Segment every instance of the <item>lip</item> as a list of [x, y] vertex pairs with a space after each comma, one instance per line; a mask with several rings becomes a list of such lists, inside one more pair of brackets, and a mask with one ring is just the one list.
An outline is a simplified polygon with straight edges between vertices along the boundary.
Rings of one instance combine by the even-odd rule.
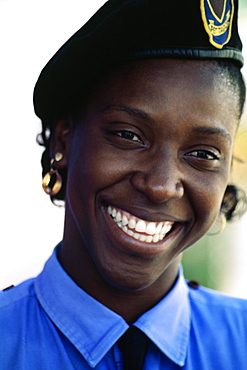
[[[166, 218], [158, 222], [170, 223], [172, 224], [172, 228], [166, 236], [161, 240], [154, 242], [149, 243], [145, 241], [138, 240], [131, 236], [125, 233], [117, 224], [110, 215], [107, 210], [108, 206], [104, 205], [102, 209], [107, 230], [107, 232], [113, 240], [117, 248], [119, 248], [131, 254], [147, 256], [160, 254], [164, 252], [169, 249], [174, 242], [179, 236], [184, 228], [185, 222], [172, 219], [170, 217]], [[111, 205], [111, 207], [128, 214], [139, 220], [144, 220], [135, 215], [129, 212], [125, 211], [120, 208]], [[156, 221], [150, 220], [145, 220], [147, 222], [154, 222]]]

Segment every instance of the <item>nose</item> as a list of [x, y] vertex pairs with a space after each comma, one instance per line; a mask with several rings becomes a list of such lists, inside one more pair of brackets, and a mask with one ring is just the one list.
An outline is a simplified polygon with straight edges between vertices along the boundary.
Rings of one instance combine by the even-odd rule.
[[176, 161], [171, 158], [166, 159], [161, 155], [159, 155], [160, 158], [155, 157], [155, 159], [151, 162], [150, 157], [146, 163], [141, 165], [137, 171], [132, 174], [131, 179], [131, 183], [134, 188], [143, 193], [153, 202], [157, 203], [161, 203], [165, 202], [170, 199], [179, 199], [183, 197], [184, 193], [184, 188], [181, 173], [178, 168]]

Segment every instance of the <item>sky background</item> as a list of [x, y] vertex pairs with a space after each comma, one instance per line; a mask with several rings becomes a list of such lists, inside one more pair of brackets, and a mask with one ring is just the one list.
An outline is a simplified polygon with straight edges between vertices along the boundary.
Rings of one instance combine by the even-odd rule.
[[[88, 1], [80, 0], [0, 0], [0, 53], [1, 57], [0, 80], [0, 115], [1, 125], [0, 148], [0, 169], [1, 173], [0, 190], [1, 217], [0, 236], [0, 289], [20, 282], [27, 278], [35, 276], [43, 267], [44, 263], [62, 237], [64, 210], [54, 207], [47, 196], [43, 192], [41, 186], [41, 172], [40, 159], [42, 150], [36, 143], [35, 139], [40, 130], [40, 123], [33, 111], [32, 97], [34, 85], [42, 68], [56, 51], [105, 1], [92, 0]], [[235, 226], [235, 235], [231, 228], [234, 248], [238, 248], [240, 257], [236, 261], [235, 273], [230, 293], [244, 296], [245, 288], [235, 290], [241, 265], [245, 263], [244, 270], [247, 262], [247, 257], [243, 244], [247, 245], [246, 217], [242, 222]], [[243, 19], [240, 29], [243, 39], [247, 34], [247, 11], [242, 9]]]

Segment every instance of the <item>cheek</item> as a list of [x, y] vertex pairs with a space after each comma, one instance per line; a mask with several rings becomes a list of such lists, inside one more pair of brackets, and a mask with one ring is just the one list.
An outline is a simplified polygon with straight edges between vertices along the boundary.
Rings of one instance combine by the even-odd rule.
[[200, 239], [209, 232], [212, 226], [213, 226], [219, 215], [222, 201], [225, 190], [227, 183], [226, 181], [213, 181], [207, 184], [195, 181], [191, 182], [191, 186], [187, 193], [187, 199], [189, 203], [189, 207], [193, 210], [193, 222], [189, 233], [187, 237], [183, 241], [183, 247], [178, 249], [178, 253], [186, 249], [192, 245]]
[[123, 163], [119, 163], [117, 159], [113, 157], [110, 151], [106, 148], [102, 151], [100, 145], [90, 145], [89, 140], [86, 142], [75, 143], [76, 150], [72, 151], [68, 168], [67, 195], [66, 200], [76, 217], [84, 220], [84, 222], [89, 223], [85, 218], [85, 211], [87, 215], [88, 220], [89, 216], [94, 220], [94, 213], [99, 204], [98, 199], [103, 190], [110, 188], [112, 193], [116, 190], [116, 185], [126, 176], [127, 168], [123, 168]]
[[193, 202], [195, 209], [196, 214], [196, 218], [200, 220], [205, 223], [207, 229], [215, 220], [219, 214], [224, 194], [228, 181], [224, 176], [220, 178], [216, 176], [215, 179], [211, 177], [211, 181], [205, 182], [198, 181], [196, 189], [192, 190]]
[[113, 154], [111, 150], [96, 148], [98, 149], [93, 150], [89, 150], [85, 156], [83, 154], [82, 159], [78, 158], [76, 168], [80, 167], [80, 173], [79, 175], [81, 184], [89, 189], [85, 191], [96, 193], [122, 181], [131, 173], [131, 168], [134, 168], [134, 163], [130, 161], [122, 160], [122, 158]]

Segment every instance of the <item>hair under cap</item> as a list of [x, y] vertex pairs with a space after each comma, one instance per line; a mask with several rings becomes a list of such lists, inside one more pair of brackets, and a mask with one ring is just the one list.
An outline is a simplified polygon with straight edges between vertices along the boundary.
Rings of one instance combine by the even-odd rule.
[[64, 107], [89, 86], [92, 81], [104, 71], [122, 62], [129, 60], [153, 58], [211, 59], [231, 59], [238, 63], [240, 68], [243, 64], [242, 45], [238, 32], [237, 20], [238, 8], [238, 0], [109, 0], [91, 19], [62, 46], [42, 70], [34, 90], [34, 106], [36, 114], [42, 119], [47, 119], [58, 115]]

